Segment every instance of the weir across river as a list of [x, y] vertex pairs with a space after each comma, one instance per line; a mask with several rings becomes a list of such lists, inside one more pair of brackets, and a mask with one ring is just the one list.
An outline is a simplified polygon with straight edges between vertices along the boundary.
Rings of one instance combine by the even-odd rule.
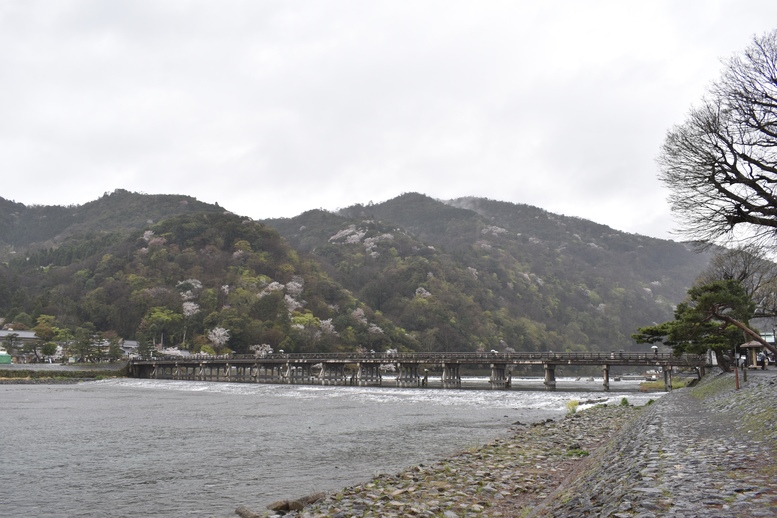
[[128, 365], [129, 375], [139, 378], [228, 382], [333, 385], [382, 386], [387, 378], [390, 384], [397, 387], [428, 387], [461, 388], [460, 366], [490, 368], [489, 386], [493, 389], [507, 389], [511, 387], [513, 366], [542, 366], [544, 371], [544, 385], [549, 391], [556, 388], [556, 368], [560, 366], [600, 366], [603, 374], [603, 384], [605, 391], [610, 389], [610, 369], [614, 366], [644, 367], [662, 371], [666, 390], [670, 389], [673, 368], [695, 369], [699, 376], [703, 376], [707, 361], [707, 356], [620, 352], [600, 353], [531, 353], [527, 352], [493, 353], [298, 353], [291, 354], [277, 353], [262, 356], [244, 355], [197, 355], [131, 360]]

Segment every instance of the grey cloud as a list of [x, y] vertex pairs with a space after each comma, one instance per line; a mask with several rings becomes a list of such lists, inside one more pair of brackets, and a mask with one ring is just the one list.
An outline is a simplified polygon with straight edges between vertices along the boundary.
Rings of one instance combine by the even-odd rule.
[[293, 215], [311, 208], [339, 208], [356, 202], [381, 201], [412, 190], [443, 198], [473, 195], [540, 206], [548, 210], [588, 218], [624, 230], [666, 237], [672, 225], [653, 161], [666, 129], [679, 122], [719, 71], [719, 59], [742, 49], [754, 34], [770, 30], [777, 6], [767, 1], [672, 2], [558, 1], [536, 3], [411, 2], [232, 2], [60, 1], [14, 2], [0, 7], [0, 69], [6, 94], [0, 101], [0, 159], [19, 181], [4, 186], [2, 196], [28, 203], [83, 203], [115, 188], [189, 194], [256, 218]]

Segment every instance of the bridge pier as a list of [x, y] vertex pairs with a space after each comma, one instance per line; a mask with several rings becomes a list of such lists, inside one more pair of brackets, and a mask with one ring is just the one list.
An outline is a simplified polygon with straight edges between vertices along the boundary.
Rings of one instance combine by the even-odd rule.
[[503, 389], [510, 388], [511, 384], [511, 371], [507, 368], [506, 364], [491, 364], [491, 376], [489, 382], [492, 389]]
[[672, 390], [672, 368], [669, 366], [664, 366], [663, 368], [665, 391], [668, 392]]
[[459, 364], [448, 363], [444, 363], [441, 379], [442, 387], [445, 388], [459, 388], [461, 385], [460, 368]]
[[610, 366], [606, 364], [605, 364], [603, 368], [603, 384], [605, 392], [610, 390], [610, 385], [609, 374]]
[[347, 384], [345, 373], [345, 365], [340, 363], [335, 364], [323, 363], [319, 378], [322, 385], [343, 385]]
[[356, 377], [356, 381], [359, 386], [380, 386], [382, 383], [382, 376], [380, 370], [380, 363], [359, 363]]
[[186, 380], [193, 380], [196, 372], [196, 366], [190, 366], [186, 364], [179, 366], [180, 378]]
[[211, 364], [208, 367], [208, 373], [207, 375], [208, 381], [219, 381], [220, 366]]
[[251, 367], [244, 365], [235, 365], [235, 381], [240, 382], [247, 382], [251, 381]]
[[311, 366], [305, 363], [294, 365], [287, 363], [286, 366], [286, 382], [292, 384], [301, 384], [310, 383], [312, 377], [311, 374]]
[[399, 387], [419, 387], [422, 383], [419, 373], [419, 365], [416, 363], [400, 363], [398, 367], [398, 374], [396, 380], [396, 385]]
[[548, 364], [544, 364], [544, 369], [545, 373], [544, 380], [544, 385], [546, 386], [546, 390], [555, 390], [556, 388], [555, 369], [555, 365]]
[[285, 365], [272, 363], [273, 364], [265, 365], [267, 364], [261, 366], [261, 373], [257, 367], [256, 376], [257, 382], [262, 381], [266, 383], [283, 383], [285, 378], [283, 370]]

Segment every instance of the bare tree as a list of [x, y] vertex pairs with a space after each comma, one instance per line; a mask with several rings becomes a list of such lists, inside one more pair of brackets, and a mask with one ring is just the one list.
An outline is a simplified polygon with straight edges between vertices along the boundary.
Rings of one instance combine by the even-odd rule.
[[760, 246], [749, 244], [732, 249], [724, 249], [714, 256], [707, 267], [696, 279], [695, 285], [704, 285], [717, 281], [734, 280], [740, 283], [749, 297], [755, 304], [755, 312], [750, 318], [772, 318], [777, 316], [777, 264], [768, 259]]
[[707, 244], [737, 241], [759, 243], [774, 247], [777, 234], [777, 29], [761, 37], [754, 38], [753, 42], [743, 53], [728, 60], [721, 78], [712, 85], [700, 106], [692, 109], [684, 123], [669, 130], [658, 159], [661, 180], [671, 191], [669, 199], [672, 209], [681, 222], [680, 234]]

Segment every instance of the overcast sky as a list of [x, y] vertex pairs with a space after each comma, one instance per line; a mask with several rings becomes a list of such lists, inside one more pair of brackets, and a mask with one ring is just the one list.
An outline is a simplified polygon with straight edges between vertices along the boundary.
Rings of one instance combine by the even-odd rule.
[[556, 213], [585, 218], [628, 232], [671, 238], [674, 226], [654, 162], [667, 129], [681, 122], [722, 69], [721, 60], [742, 51], [754, 38], [777, 27], [777, 4], [774, 0], [428, 1], [332, 1], [0, 0], [0, 196], [26, 204], [59, 205], [84, 204], [118, 188], [147, 193], [186, 194], [253, 218], [289, 217], [317, 207], [332, 210], [358, 203], [381, 202], [405, 192], [420, 192], [439, 199], [473, 196], [534, 205]]

